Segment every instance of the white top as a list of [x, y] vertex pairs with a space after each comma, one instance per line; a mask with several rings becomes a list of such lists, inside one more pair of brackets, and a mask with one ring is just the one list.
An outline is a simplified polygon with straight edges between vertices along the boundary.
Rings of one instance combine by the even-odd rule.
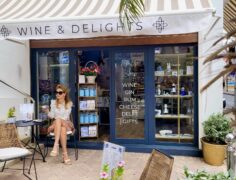
[[59, 118], [64, 120], [68, 120], [70, 119], [70, 115], [72, 106], [72, 103], [69, 103], [67, 110], [65, 107], [65, 104], [59, 104], [58, 109], [56, 105], [56, 100], [51, 100], [51, 104], [50, 106], [51, 108], [49, 113], [48, 114], [49, 117], [52, 118], [57, 119]]

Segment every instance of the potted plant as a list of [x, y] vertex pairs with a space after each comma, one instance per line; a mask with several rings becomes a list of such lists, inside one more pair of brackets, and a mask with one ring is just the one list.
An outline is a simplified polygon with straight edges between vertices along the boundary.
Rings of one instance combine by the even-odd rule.
[[7, 114], [8, 118], [8, 123], [15, 123], [16, 119], [15, 114], [16, 110], [14, 106], [12, 107], [10, 107], [8, 111], [8, 116]]
[[[99, 68], [95, 62], [94, 61], [91, 61], [87, 62], [84, 68], [81, 68], [81, 74], [84, 75], [85, 75], [87, 82], [88, 83], [95, 83], [95, 81], [96, 77], [99, 72]], [[87, 65], [90, 63], [92, 63], [92, 65], [90, 66]]]
[[222, 165], [226, 155], [226, 147], [225, 138], [228, 133], [232, 132], [232, 129], [230, 125], [230, 121], [222, 114], [220, 113], [216, 113], [218, 114], [213, 114], [204, 122], [203, 123], [203, 127], [205, 135], [205, 137], [201, 138], [203, 155], [204, 159], [205, 162], [211, 165], [215, 165], [217, 166]]

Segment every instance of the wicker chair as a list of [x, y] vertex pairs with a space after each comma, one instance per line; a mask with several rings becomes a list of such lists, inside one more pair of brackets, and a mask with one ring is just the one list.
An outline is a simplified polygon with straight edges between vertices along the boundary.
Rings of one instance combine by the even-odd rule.
[[140, 180], [169, 180], [170, 178], [171, 173], [174, 160], [174, 158], [159, 151], [154, 149], [151, 154], [145, 167], [141, 175]]
[[[25, 158], [29, 156], [32, 156], [32, 161], [34, 164], [35, 176], [37, 180], [37, 174], [36, 167], [34, 159], [34, 153], [31, 153], [28, 149], [24, 148], [19, 139], [15, 124], [0, 124], [0, 162], [4, 162], [1, 172], [5, 171], [3, 170], [8, 168], [5, 167], [7, 161], [11, 160], [18, 159], [18, 158], [23, 159], [23, 166], [22, 171], [23, 169], [23, 175], [30, 179], [32, 179], [30, 177], [26, 175], [25, 170], [27, 170], [25, 167]], [[18, 170], [20, 169], [16, 169], [14, 170]], [[30, 169], [29, 172], [27, 173], [30, 173]]]

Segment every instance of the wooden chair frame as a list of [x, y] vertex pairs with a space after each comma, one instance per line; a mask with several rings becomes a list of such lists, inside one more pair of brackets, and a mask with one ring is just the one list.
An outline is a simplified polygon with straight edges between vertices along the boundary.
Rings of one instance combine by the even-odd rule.
[[169, 180], [171, 175], [172, 168], [174, 160], [174, 158], [154, 148], [143, 171], [141, 175], [140, 180]]

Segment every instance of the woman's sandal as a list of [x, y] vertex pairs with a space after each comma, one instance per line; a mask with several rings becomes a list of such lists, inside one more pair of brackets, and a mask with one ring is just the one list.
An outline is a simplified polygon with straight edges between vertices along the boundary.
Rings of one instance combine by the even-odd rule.
[[62, 154], [63, 162], [65, 165], [72, 165], [72, 163], [70, 159], [68, 158], [69, 159], [64, 159], [65, 155], [67, 155], [67, 153], [64, 153]]
[[53, 150], [50, 152], [50, 156], [54, 157], [59, 155], [59, 144], [57, 144], [56, 146], [56, 150], [57, 151]]

